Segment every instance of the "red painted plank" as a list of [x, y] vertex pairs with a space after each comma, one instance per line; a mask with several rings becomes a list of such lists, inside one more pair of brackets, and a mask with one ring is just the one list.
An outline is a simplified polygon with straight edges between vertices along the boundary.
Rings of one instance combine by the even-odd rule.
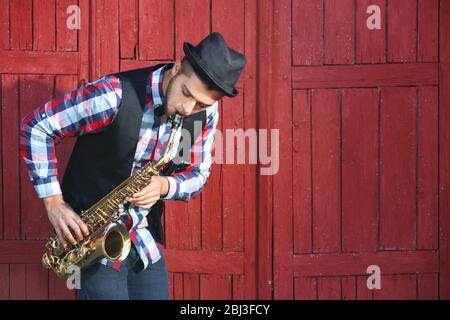
[[194, 198], [187, 202], [185, 201], [174, 201], [167, 203], [166, 208], [165, 220], [166, 220], [165, 226], [167, 242], [167, 248], [180, 249], [200, 249], [200, 204], [199, 199]]
[[323, 52], [323, 24], [324, 0], [293, 0], [293, 10], [292, 14], [293, 18], [292, 24], [293, 32], [293, 45], [292, 52], [294, 65], [322, 65], [324, 53]]
[[193, 274], [185, 273], [184, 275], [183, 273], [184, 289], [184, 299], [189, 300], [198, 300], [199, 298], [199, 275], [197, 274]]
[[310, 91], [302, 90], [295, 90], [293, 94], [293, 172], [292, 176], [293, 182], [293, 188], [296, 194], [293, 199], [294, 213], [293, 227], [294, 229], [294, 252], [301, 253], [312, 253], [312, 203], [311, 180], [311, 109], [310, 101], [311, 97]]
[[437, 251], [427, 251], [392, 251], [369, 253], [347, 253], [325, 254], [308, 254], [294, 255], [294, 276], [298, 277], [321, 276], [333, 276], [366, 274], [368, 265], [376, 265], [380, 267], [382, 273], [386, 274], [405, 273], [434, 273], [439, 271], [439, 256]]
[[75, 300], [77, 295], [77, 293], [75, 289], [68, 289], [67, 286], [66, 279], [62, 279], [58, 278], [56, 274], [52, 271], [49, 271], [49, 300]]
[[183, 300], [183, 293], [184, 289], [183, 282], [183, 274], [181, 273], [174, 273], [173, 285], [174, 289], [174, 300]]
[[167, 204], [166, 209], [166, 225], [165, 229], [167, 234], [167, 247], [175, 249], [201, 249], [200, 238], [200, 227], [201, 223], [200, 218], [200, 198], [192, 199], [188, 202], [177, 201]]
[[44, 241], [26, 240], [2, 240], [0, 243], [0, 249], [2, 253], [0, 256], [0, 263], [25, 263], [40, 263], [45, 249], [45, 245]]
[[434, 62], [438, 60], [438, 21], [439, 10], [438, 9], [438, 0], [419, 0], [418, 3], [418, 59], [419, 62]]
[[[241, 300], [248, 299], [251, 297], [245, 295], [245, 275], [233, 275], [232, 278], [232, 288], [233, 290], [232, 294], [233, 300]], [[254, 271], [252, 270], [248, 270], [247, 273], [251, 276]]]
[[10, 264], [10, 282], [9, 286], [10, 286], [9, 298], [12, 300], [24, 300], [27, 298], [26, 289], [27, 284], [26, 281], [26, 264]]
[[26, 287], [27, 299], [34, 300], [47, 300], [49, 297], [48, 293], [49, 293], [48, 285], [49, 281], [48, 279], [49, 275], [49, 270], [42, 268], [42, 264], [28, 264], [26, 267]]
[[213, 157], [216, 161], [212, 165], [210, 175], [206, 185], [202, 193], [202, 248], [206, 250], [222, 250], [222, 241], [223, 237], [222, 226], [222, 218], [223, 186], [222, 181], [223, 171], [223, 165], [216, 162], [222, 163], [224, 161], [217, 161], [217, 156], [222, 150], [223, 145], [219, 144], [222, 142], [223, 135], [220, 135], [223, 129], [222, 123], [223, 119], [223, 99], [219, 104], [219, 117], [213, 150]]
[[277, 94], [273, 95], [274, 100], [269, 100], [271, 108], [274, 108], [272, 124], [271, 128], [278, 130], [279, 138], [279, 148], [270, 150], [278, 163], [273, 174], [273, 226], [290, 226], [283, 228], [276, 228], [273, 233], [274, 267], [273, 279], [274, 289], [274, 299], [293, 299], [294, 295], [292, 252], [293, 229], [291, 225], [293, 220], [293, 200], [294, 194], [292, 184], [292, 126], [286, 124], [286, 119], [292, 119], [291, 59], [291, 38], [290, 34], [291, 26], [290, 20], [291, 16], [291, 2], [287, 0], [274, 2], [273, 41], [274, 50], [272, 58], [273, 85], [272, 90]]
[[187, 223], [181, 228], [177, 230], [181, 235], [186, 234], [184, 241], [183, 248], [192, 250], [197, 249], [201, 249], [201, 199], [200, 195], [197, 195], [188, 202], [186, 208], [187, 212], [186, 213], [185, 218], [187, 218]]
[[420, 300], [438, 300], [439, 298], [438, 279], [438, 274], [419, 274], [418, 276], [417, 274], [418, 280], [418, 294], [417, 299]]
[[447, 123], [450, 123], [450, 91], [445, 88], [450, 88], [450, 33], [442, 31], [450, 29], [450, 5], [449, 1], [440, 1], [440, 39], [439, 43], [440, 47], [440, 63], [439, 118], [439, 178], [439, 226], [440, 270], [439, 278], [440, 284], [440, 299], [450, 299], [450, 144], [447, 142], [450, 141], [450, 128]]
[[418, 64], [412, 63], [410, 64], [395, 64], [373, 65], [341, 66], [307, 67], [296, 67], [292, 69], [293, 83], [293, 88], [297, 89], [320, 88], [337, 88], [373, 87], [396, 86], [438, 85], [438, 64], [432, 63], [424, 63]]
[[[265, 112], [256, 112], [258, 117], [258, 129], [263, 129], [270, 130], [272, 127], [271, 120], [274, 114], [273, 105], [277, 96], [274, 92], [272, 85], [275, 81], [272, 74], [272, 68], [277, 67], [272, 65], [273, 55], [271, 38], [269, 37], [273, 32], [273, 1], [263, 0], [259, 0], [257, 13], [260, 30], [257, 35], [259, 47], [257, 69], [259, 70], [258, 89], [259, 96], [258, 103], [258, 108]], [[257, 224], [259, 232], [258, 237], [258, 249], [257, 254], [259, 261], [257, 265], [258, 282], [258, 299], [273, 299], [272, 294], [272, 289], [273, 281], [272, 274], [273, 270], [272, 265], [273, 254], [272, 231], [273, 226], [272, 221], [273, 215], [272, 211], [273, 201], [273, 176], [258, 176], [258, 217]]]
[[16, 50], [32, 50], [32, 0], [25, 0], [21, 1], [10, 1], [10, 8], [11, 26], [10, 24], [11, 32], [11, 49]]
[[[359, 0], [354, 3], [356, 3], [357, 24], [356, 29], [356, 63], [384, 63], [386, 60], [386, 0]], [[380, 10], [380, 29], [369, 29], [367, 25], [368, 19], [372, 24], [372, 17], [379, 17], [371, 9], [370, 13], [367, 13], [367, 9], [373, 5], [377, 6]]]
[[232, 295], [231, 280], [232, 282], [231, 276], [227, 275], [206, 274], [202, 274], [200, 277], [200, 300], [231, 300]]
[[0, 73], [11, 73], [16, 74], [20, 73], [31, 74], [76, 74], [78, 65], [74, 62], [78, 58], [78, 54], [74, 53], [37, 52], [25, 51], [0, 51]]
[[[226, 133], [224, 146], [227, 151], [231, 150], [229, 143], [234, 144], [233, 149], [234, 157], [225, 152], [226, 163], [222, 169], [223, 192], [222, 196], [223, 200], [222, 208], [223, 222], [223, 251], [243, 251], [244, 245], [244, 217], [245, 213], [244, 208], [246, 200], [245, 193], [245, 183], [244, 179], [245, 163], [248, 163], [249, 159], [247, 150], [250, 150], [250, 144], [256, 147], [257, 141], [256, 134], [248, 139], [254, 142], [248, 143], [243, 139], [237, 138], [230, 139], [229, 137], [233, 137], [233, 134], [228, 135], [229, 130], [235, 130], [234, 132], [243, 134], [246, 129], [244, 126], [244, 108], [242, 98], [243, 94], [233, 99], [225, 99], [223, 105], [223, 128]], [[229, 159], [233, 159], [231, 164]]]
[[9, 299], [10, 283], [9, 269], [9, 265], [7, 264], [0, 264], [0, 300], [5, 300]]
[[[176, 38], [176, 59], [180, 59], [185, 55], [183, 49], [183, 43], [186, 41], [194, 45], [201, 41], [209, 32], [210, 28], [210, 0], [182, 0], [175, 2]], [[195, 28], [191, 27], [195, 25]]]
[[0, 12], [2, 12], [2, 15], [0, 21], [0, 49], [9, 49], [10, 47], [10, 23], [9, 25], [10, 17], [9, 0], [0, 0]]
[[123, 0], [119, 1], [120, 37], [120, 58], [124, 59], [129, 58], [134, 59], [138, 50], [138, 38], [138, 27], [137, 23], [138, 13], [138, 0]]
[[55, 5], [55, 0], [45, 0], [41, 1], [33, 1], [33, 50], [45, 50], [54, 51], [55, 49]]
[[313, 248], [314, 252], [335, 252], [340, 250], [340, 153], [339, 149], [340, 147], [340, 105], [339, 90], [314, 90], [312, 93], [312, 131], [313, 195]]
[[[239, 0], [214, 0], [212, 3], [212, 31], [219, 31], [224, 37], [228, 45], [234, 49], [245, 54], [244, 35], [244, 23], [245, 1]], [[246, 71], [245, 67], [241, 76], [244, 76]]]
[[244, 257], [242, 253], [234, 252], [207, 251], [205, 250], [179, 250], [170, 249], [165, 250], [170, 272], [186, 272], [226, 274], [244, 274]]
[[342, 241], [343, 251], [377, 251], [377, 220], [378, 180], [377, 176], [378, 154], [378, 91], [374, 89], [349, 89], [343, 91], [342, 104]]
[[[256, 266], [257, 260], [257, 250], [259, 243], [257, 229], [257, 220], [259, 216], [257, 196], [258, 184], [258, 164], [248, 164], [244, 173], [245, 179], [245, 198], [249, 200], [244, 202], [245, 220], [245, 227], [244, 246], [245, 250], [244, 257], [244, 265], [245, 275], [239, 276], [243, 283], [244, 290], [243, 295], [246, 299], [256, 299], [257, 295], [257, 270]], [[257, 66], [255, 58], [259, 49], [257, 42], [257, 38], [258, 0], [245, 1], [245, 16], [244, 35], [245, 53], [248, 58], [248, 61], [245, 67], [245, 71], [241, 77], [242, 86], [245, 90], [244, 100], [245, 114], [244, 124], [246, 128], [257, 128], [257, 119], [260, 105], [259, 104], [257, 88]]]
[[390, 0], [388, 3], [388, 53], [388, 62], [416, 62], [416, 46], [417, 28], [416, 24], [417, 4], [417, 0]]
[[3, 197], [4, 239], [19, 239], [20, 235], [20, 217], [19, 213], [20, 203], [20, 196], [18, 180], [20, 170], [19, 165], [23, 165], [18, 161], [19, 147], [19, 143], [10, 143], [13, 141], [19, 141], [19, 81], [18, 76], [12, 75], [2, 75], [2, 134], [2, 148], [1, 152], [3, 155], [2, 169], [3, 175], [3, 185], [8, 187], [2, 189]]
[[[56, 0], [56, 45], [57, 51], [77, 51], [78, 45], [78, 29], [69, 29], [67, 26], [67, 21], [70, 16], [70, 21], [72, 21], [71, 15], [74, 15], [73, 11], [67, 12], [68, 6], [74, 5], [74, 1], [68, 0]], [[88, 12], [82, 12], [80, 9], [80, 20], [81, 16], [89, 14]], [[110, 21], [109, 19], [109, 23], [114, 22], [112, 15]], [[80, 28], [85, 28], [89, 26], [82, 26], [80, 22]], [[110, 14], [108, 11], [108, 15]]]
[[373, 300], [373, 292], [377, 289], [369, 289], [368, 290], [367, 283], [368, 276], [359, 276], [357, 277], [356, 278], [356, 290], [357, 300]]
[[318, 299], [317, 292], [317, 278], [296, 278], [294, 279], [295, 285], [295, 300], [316, 300]]
[[381, 90], [380, 167], [380, 232], [379, 247], [386, 250], [401, 249], [416, 249], [416, 243], [416, 148], [416, 88], [385, 88]]
[[438, 151], [438, 91], [436, 87], [419, 87], [418, 124], [418, 207], [418, 219], [417, 223], [418, 231], [418, 249], [438, 249], [438, 183]]
[[326, 0], [325, 5], [325, 64], [354, 64], [355, 47], [354, 44], [354, 30], [355, 26], [354, 24], [355, 0]]
[[[245, 198], [248, 200], [244, 202], [245, 212], [245, 234], [250, 236], [244, 236], [245, 259], [244, 266], [246, 271], [245, 275], [239, 277], [244, 283], [244, 290], [243, 294], [246, 299], [256, 299], [257, 295], [257, 274], [256, 269], [257, 257], [257, 246], [259, 245], [257, 227], [257, 223], [259, 215], [257, 197], [258, 183], [257, 179], [258, 175], [258, 169], [257, 164], [248, 164], [244, 172], [245, 180]], [[257, 6], [258, 0], [245, 1], [245, 28], [244, 32], [245, 36], [245, 53], [248, 59], [244, 73], [241, 78], [242, 86], [245, 90], [244, 101], [244, 124], [246, 128], [257, 128], [257, 120], [259, 107], [257, 87], [257, 68], [256, 59], [258, 50], [257, 41], [254, 31], [257, 24]]]
[[0, 191], [0, 214], [1, 212], [0, 221], [0, 239], [1, 241], [4, 237], [4, 213], [3, 194], [3, 190], [4, 186], [3, 181], [3, 131], [2, 117], [7, 117], [7, 114], [2, 114], [4, 113], [3, 108], [3, 78], [1, 75], [0, 77], [0, 128], [0, 186], [2, 186], [2, 189]]
[[320, 278], [317, 278], [318, 294], [318, 300], [340, 300], [341, 298], [341, 281], [339, 277], [324, 277]]
[[377, 290], [374, 290], [374, 300], [415, 300], [417, 292], [416, 287], [416, 275], [381, 275], [381, 289]]
[[189, 247], [189, 239], [186, 238], [190, 234], [190, 230], [185, 225], [189, 223], [189, 218], [188, 203], [183, 202], [179, 201], [174, 201], [176, 202], [167, 203], [165, 213], [165, 228], [167, 243], [167, 248], [174, 249], [184, 249]]
[[[22, 161], [21, 164], [21, 183], [20, 187], [21, 193], [21, 218], [22, 236], [26, 239], [47, 239], [51, 232], [52, 228], [48, 218], [47, 213], [42, 201], [38, 198], [35, 190], [31, 183], [28, 173], [28, 169]], [[36, 108], [42, 105], [51, 99], [53, 94], [54, 76], [46, 76], [42, 75], [38, 76], [31, 75], [27, 76], [25, 75], [20, 77], [20, 119]]]
[[356, 277], [351, 276], [353, 277], [343, 277], [341, 278], [342, 290], [342, 300], [356, 300], [356, 289]]
[[[90, 59], [92, 52], [90, 41], [95, 38], [90, 31], [92, 27], [90, 23], [90, 19], [92, 15], [88, 14], [82, 14], [80, 19], [81, 27], [78, 37], [79, 44], [80, 44], [78, 49], [79, 53], [79, 68], [77, 73], [80, 79], [85, 83], [89, 82], [89, 72], [92, 64]], [[79, 0], [78, 3], [80, 8], [80, 12], [90, 12], [90, 0]], [[82, 85], [81, 81], [79, 85]]]
[[143, 60], [158, 59], [170, 59], [174, 57], [173, 38], [174, 34], [173, 25], [173, 0], [148, 0], [146, 1], [139, 1], [139, 30], [147, 30], [147, 32], [139, 32], [139, 59]]
[[[119, 9], [118, 0], [98, 0], [100, 1], [91, 2], [92, 7], [92, 27], [94, 31], [92, 35], [92, 40], [94, 44], [92, 49], [93, 58], [91, 70], [91, 79], [97, 79], [106, 74], [119, 71], [119, 21], [118, 17], [119, 13]], [[146, 29], [143, 25], [142, 30], [152, 30], [150, 29]], [[144, 34], [149, 34], [149, 32], [141, 32]], [[103, 14], [108, 11], [108, 14]]]

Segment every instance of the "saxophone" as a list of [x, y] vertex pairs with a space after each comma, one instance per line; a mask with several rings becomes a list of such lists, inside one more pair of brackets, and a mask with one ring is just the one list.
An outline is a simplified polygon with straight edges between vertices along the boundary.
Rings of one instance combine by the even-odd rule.
[[171, 160], [170, 155], [176, 133], [182, 122], [181, 115], [177, 114], [172, 118], [172, 127], [168, 143], [159, 161], [150, 161], [91, 207], [80, 213], [81, 220], [86, 223], [91, 232], [87, 237], [77, 243], [66, 248], [62, 245], [55, 234], [51, 236], [46, 244], [46, 251], [43, 256], [42, 263], [44, 268], [52, 269], [60, 278], [66, 278], [72, 274], [74, 265], [81, 270], [101, 258], [105, 258], [114, 263], [123, 261], [127, 257], [131, 247], [131, 241], [129, 235], [129, 231], [116, 222], [126, 214], [123, 209], [128, 197], [139, 191], [149, 183], [152, 176], [158, 175], [160, 170]]

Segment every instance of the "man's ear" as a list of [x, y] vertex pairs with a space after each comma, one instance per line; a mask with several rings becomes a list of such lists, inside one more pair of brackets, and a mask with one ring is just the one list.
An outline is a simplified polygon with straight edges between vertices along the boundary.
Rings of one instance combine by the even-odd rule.
[[171, 70], [172, 76], [174, 76], [180, 72], [181, 71], [181, 67], [182, 65], [181, 60], [177, 60], [174, 64]]

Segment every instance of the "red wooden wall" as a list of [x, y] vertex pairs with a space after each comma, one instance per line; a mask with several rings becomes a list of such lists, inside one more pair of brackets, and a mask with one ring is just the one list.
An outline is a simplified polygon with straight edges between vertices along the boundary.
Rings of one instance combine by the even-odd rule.
[[[450, 13], [450, 1], [417, 0], [325, 0], [261, 1], [258, 39], [265, 54], [260, 53], [260, 67], [259, 88], [260, 126], [281, 127], [281, 170], [276, 176], [259, 179], [260, 230], [274, 230], [273, 239], [267, 237], [260, 239], [260, 252], [273, 257], [273, 270], [266, 264], [260, 267], [259, 284], [274, 274], [274, 297], [280, 299], [450, 299], [448, 234], [449, 230], [448, 151], [449, 134], [447, 127], [450, 104], [447, 89], [449, 85], [448, 62], [449, 58], [448, 17]], [[366, 27], [367, 7], [375, 4], [381, 8], [382, 30], [370, 30]], [[366, 270], [372, 264], [381, 268], [381, 290], [368, 290]], [[271, 297], [270, 287], [265, 286], [260, 289], [261, 296]]]
[[[40, 265], [43, 246], [51, 230], [43, 205], [37, 198], [18, 154], [18, 127], [20, 119], [32, 109], [52, 98], [108, 73], [146, 66], [183, 57], [182, 41], [197, 42], [212, 31], [220, 31], [232, 47], [246, 54], [249, 62], [238, 84], [241, 96], [221, 101], [220, 130], [236, 128], [280, 129], [280, 170], [275, 176], [260, 176], [258, 165], [215, 165], [204, 193], [188, 203], [174, 202], [169, 205], [164, 221], [167, 238], [166, 254], [169, 267], [170, 294], [172, 299], [236, 299], [249, 298], [272, 299], [450, 299], [450, 276], [448, 235], [450, 230], [450, 151], [449, 147], [450, 95], [446, 89], [450, 86], [450, 39], [446, 30], [450, 30], [450, 0], [439, 0], [81, 0], [77, 1], [57, 0], [0, 0], [0, 135], [0, 205], [0, 299], [74, 299], [74, 293]], [[382, 30], [366, 29], [366, 7], [372, 3], [381, 7]], [[77, 2], [81, 13], [81, 30], [66, 29], [66, 7]], [[367, 290], [368, 265], [378, 265], [381, 269], [381, 290]], [[69, 139], [57, 146], [61, 177], [74, 141]]]

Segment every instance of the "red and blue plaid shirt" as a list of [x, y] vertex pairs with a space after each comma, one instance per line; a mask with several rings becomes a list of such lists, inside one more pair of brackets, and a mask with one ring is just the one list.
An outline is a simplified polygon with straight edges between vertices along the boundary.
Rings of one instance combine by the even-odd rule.
[[[109, 75], [70, 92], [61, 97], [48, 101], [25, 116], [20, 125], [20, 146], [21, 156], [28, 168], [29, 176], [39, 198], [44, 198], [62, 193], [57, 176], [57, 160], [55, 152], [55, 143], [61, 139], [94, 133], [112, 123], [121, 105], [122, 91], [121, 81], [117, 76]], [[157, 160], [163, 152], [171, 130], [171, 125], [166, 116], [155, 116], [155, 111], [163, 105], [165, 99], [162, 88], [164, 72], [170, 65], [168, 64], [149, 74], [145, 98], [146, 104], [131, 174], [132, 175], [149, 160]], [[169, 177], [169, 192], [162, 200], [188, 200], [202, 190], [209, 176], [212, 159], [211, 155], [215, 132], [218, 121], [218, 102], [207, 108], [207, 122], [192, 148], [190, 160], [184, 170]], [[130, 231], [130, 236], [144, 265], [157, 262], [161, 257], [155, 240], [146, 228], [147, 224], [146, 215], [150, 211], [131, 204], [127, 207], [128, 214], [119, 223], [127, 226]], [[114, 264], [103, 258], [100, 262], [119, 270], [120, 264]]]

